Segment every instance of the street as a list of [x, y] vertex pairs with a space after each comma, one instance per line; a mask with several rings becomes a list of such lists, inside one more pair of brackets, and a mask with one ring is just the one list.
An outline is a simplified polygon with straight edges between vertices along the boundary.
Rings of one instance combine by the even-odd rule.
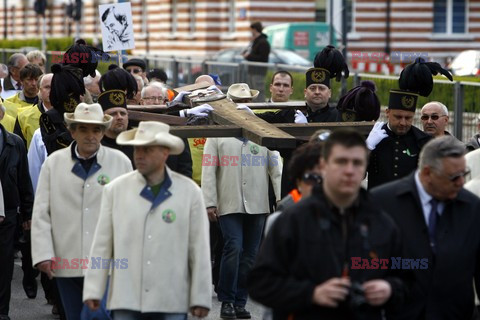
[[[21, 263], [19, 259], [15, 259], [14, 273], [12, 283], [12, 295], [10, 305], [10, 311], [9, 315], [12, 320], [34, 320], [59, 319], [59, 317], [51, 314], [52, 306], [47, 304], [43, 294], [43, 290], [38, 277], [37, 279], [38, 287], [38, 293], [36, 299], [28, 299], [26, 296], [22, 286], [22, 278], [23, 274], [21, 268]], [[206, 320], [217, 320], [221, 318], [219, 318], [221, 303], [217, 300], [215, 292], [212, 301], [212, 310]], [[252, 313], [252, 319], [262, 319], [261, 315], [262, 311], [261, 307], [257, 304], [249, 302], [246, 309]], [[189, 317], [189, 319], [193, 319], [193, 317]]]

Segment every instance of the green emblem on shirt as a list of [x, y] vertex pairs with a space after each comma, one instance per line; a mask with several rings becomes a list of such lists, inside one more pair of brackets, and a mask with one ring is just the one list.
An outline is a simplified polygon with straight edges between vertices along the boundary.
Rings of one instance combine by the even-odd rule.
[[176, 218], [176, 215], [173, 210], [169, 209], [165, 209], [162, 214], [162, 218], [165, 222], [170, 223], [174, 222]]
[[250, 147], [250, 152], [255, 155], [259, 153], [259, 146], [255, 144], [252, 144]]
[[108, 175], [104, 174], [100, 174], [97, 178], [97, 182], [101, 185], [103, 186], [104, 185], [108, 184], [110, 181], [110, 177], [109, 179]]

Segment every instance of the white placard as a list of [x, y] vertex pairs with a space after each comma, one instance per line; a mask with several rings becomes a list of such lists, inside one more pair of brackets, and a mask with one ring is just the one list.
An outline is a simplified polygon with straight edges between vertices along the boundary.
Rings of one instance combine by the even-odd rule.
[[131, 49], [135, 48], [132, 14], [131, 6], [130, 2], [124, 2], [122, 3], [99, 5], [100, 22], [102, 33], [103, 50], [106, 52], [113, 51], [117, 51]]

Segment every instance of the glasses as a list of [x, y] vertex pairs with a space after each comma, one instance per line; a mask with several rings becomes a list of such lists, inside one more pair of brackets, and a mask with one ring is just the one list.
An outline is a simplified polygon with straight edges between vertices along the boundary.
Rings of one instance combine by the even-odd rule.
[[142, 69], [134, 68], [136, 69], [131, 69], [127, 70], [131, 73], [133, 72], [135, 74], [141, 73], [142, 71]]
[[439, 173], [450, 181], [452, 182], [456, 182], [462, 177], [465, 179], [470, 176], [471, 172], [470, 169], [468, 169], [463, 172], [462, 172], [449, 176], [442, 174], [444, 173], [438, 172]]
[[440, 117], [444, 117], [448, 115], [438, 115], [436, 114], [428, 115], [425, 114], [421, 116], [421, 120], [424, 121], [430, 120], [428, 119], [430, 118], [434, 121], [438, 120]]
[[317, 184], [321, 183], [322, 179], [320, 175], [313, 173], [306, 173], [302, 176], [302, 180], [306, 183], [311, 184]]
[[150, 96], [152, 97], [147, 97], [143, 98], [144, 100], [149, 101], [153, 101], [164, 102], [168, 101], [168, 99], [164, 97], [160, 96]]

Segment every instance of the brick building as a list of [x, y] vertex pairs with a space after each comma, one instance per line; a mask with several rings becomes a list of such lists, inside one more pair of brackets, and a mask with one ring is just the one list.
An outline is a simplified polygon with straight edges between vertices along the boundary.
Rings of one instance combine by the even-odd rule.
[[[267, 25], [288, 22], [329, 21], [329, 4], [333, 3], [333, 22], [339, 39], [341, 35], [342, 0], [131, 0], [136, 44], [135, 54], [141, 54], [147, 51], [161, 55], [189, 57], [210, 55], [221, 49], [238, 46], [245, 46], [249, 40], [249, 23], [257, 19]], [[438, 61], [451, 57], [466, 49], [479, 49], [480, 33], [480, 0], [346, 0], [348, 37], [348, 50], [366, 52], [426, 52], [428, 56]], [[0, 35], [9, 39], [18, 39], [40, 37], [41, 22], [33, 10], [33, 0], [6, 0], [0, 7], [0, 15], [2, 19], [0, 26]], [[47, 37], [75, 36], [78, 24], [65, 16], [65, 5], [73, 0], [48, 0], [47, 16]], [[98, 39], [101, 33], [97, 5], [115, 2], [111, 0], [84, 0], [82, 19], [78, 25], [81, 37]], [[5, 2], [7, 6], [7, 14], [5, 15]]]

